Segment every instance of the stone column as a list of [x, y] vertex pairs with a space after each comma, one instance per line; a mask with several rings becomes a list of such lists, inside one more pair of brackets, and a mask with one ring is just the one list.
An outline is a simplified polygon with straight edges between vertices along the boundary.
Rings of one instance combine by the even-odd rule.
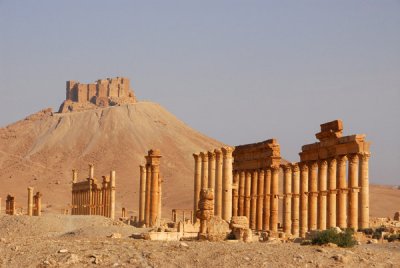
[[244, 216], [245, 200], [245, 182], [246, 178], [245, 173], [244, 171], [240, 171], [239, 180], [239, 216]]
[[215, 153], [216, 165], [215, 186], [215, 203], [214, 201], [215, 206], [215, 210], [214, 212], [216, 216], [222, 217], [222, 181], [223, 165], [222, 152], [219, 148], [214, 151]]
[[232, 197], [232, 216], [238, 216], [238, 208], [239, 190], [239, 172], [235, 171], [234, 174], [233, 178]]
[[263, 212], [263, 231], [267, 231], [270, 230], [270, 210], [271, 190], [271, 168], [270, 170], [269, 168], [265, 170], [264, 193], [264, 197]]
[[159, 209], [158, 207], [159, 205], [159, 169], [158, 165], [153, 165], [151, 166], [152, 172], [152, 177], [151, 182], [152, 180], [151, 189], [151, 200], [150, 205], [151, 203], [150, 210], [150, 226], [152, 227], [156, 226], [158, 213]]
[[28, 187], [28, 216], [33, 216], [33, 187]]
[[145, 219], [144, 214], [145, 216], [145, 205], [146, 187], [146, 170], [145, 166], [141, 165], [140, 166], [140, 186], [139, 205], [139, 222], [140, 224], [144, 223]]
[[223, 193], [222, 198], [223, 202], [222, 211], [222, 219], [226, 220], [226, 221], [230, 222], [232, 215], [232, 180], [233, 182], [232, 176], [233, 160], [232, 153], [234, 149], [231, 147], [222, 147], [223, 159]]
[[89, 164], [89, 178], [92, 179], [94, 178], [94, 164]]
[[338, 187], [337, 206], [337, 226], [344, 229], [347, 228], [347, 193], [346, 168], [346, 163], [347, 157], [343, 155], [337, 157], [337, 183]]
[[350, 155], [349, 156], [349, 166], [348, 170], [349, 186], [349, 194], [348, 199], [349, 197], [348, 208], [348, 227], [351, 228], [356, 231], [358, 230], [358, 202], [359, 204], [358, 198], [359, 188], [358, 184], [359, 184], [358, 180], [359, 160], [358, 155], [356, 154], [352, 154]]
[[249, 220], [250, 218], [250, 213], [251, 195], [251, 174], [250, 172], [246, 172], [245, 185], [245, 197], [244, 212], [244, 216], [246, 216]]
[[309, 164], [309, 178], [308, 205], [308, 229], [311, 230], [316, 230], [317, 228], [317, 213], [318, 213], [317, 209], [318, 187], [317, 181], [318, 179], [317, 175], [318, 169], [318, 164], [315, 160]]
[[327, 228], [337, 227], [336, 226], [336, 203], [337, 195], [337, 175], [336, 170], [337, 166], [337, 162], [335, 158], [332, 158], [328, 160], [328, 188], [329, 186], [328, 197]]
[[284, 196], [283, 207], [283, 231], [288, 235], [292, 234], [291, 229], [291, 213], [292, 215], [291, 209], [292, 187], [292, 177], [291, 164], [286, 164], [288, 165], [283, 165], [284, 176], [283, 191]]
[[162, 182], [163, 182], [161, 174], [159, 174], [159, 203], [158, 208], [157, 223], [156, 221], [157, 226], [160, 226], [162, 215]]
[[279, 197], [279, 175], [280, 167], [278, 166], [271, 166], [272, 171], [271, 182], [271, 214], [270, 225], [270, 229], [273, 233], [278, 231], [278, 225]]
[[201, 151], [200, 155], [202, 163], [201, 176], [201, 188], [203, 189], [207, 189], [208, 187], [208, 153], [202, 152]]
[[307, 163], [300, 162], [300, 167], [300, 218], [300, 225], [299, 236], [301, 237], [305, 237], [305, 235], [308, 230], [308, 197], [307, 199], [308, 191], [308, 170]]
[[257, 188], [258, 176], [258, 172], [257, 170], [253, 170], [251, 176], [251, 198], [250, 211], [249, 228], [253, 230], [257, 229], [256, 228], [256, 223], [257, 203]]
[[110, 187], [111, 185], [110, 194], [110, 217], [113, 221], [115, 218], [115, 189], [116, 185], [115, 178], [116, 180], [116, 175], [115, 171], [111, 171], [110, 174]]
[[37, 192], [36, 195], [35, 202], [36, 200], [35, 204], [36, 210], [36, 215], [34, 216], [41, 216], [41, 202], [42, 194], [39, 192]]
[[208, 157], [208, 188], [210, 188], [214, 189], [215, 188], [215, 184], [216, 166], [216, 156], [215, 152], [210, 151], [207, 153]]
[[[193, 208], [195, 212], [196, 211], [198, 210], [198, 203], [200, 199], [201, 181], [201, 159], [199, 155], [200, 154], [193, 154], [195, 164], [194, 167], [194, 204]], [[195, 216], [195, 221], [196, 223], [197, 219]]]
[[360, 154], [359, 177], [360, 189], [361, 187], [359, 205], [360, 210], [359, 217], [359, 227], [362, 229], [369, 228], [369, 161], [370, 153], [362, 153], [364, 154]]
[[72, 177], [72, 181], [73, 183], [77, 183], [78, 179], [78, 174], [77, 170], [73, 169], [72, 172], [73, 173]]
[[292, 165], [292, 235], [298, 238], [299, 234], [299, 209], [300, 201], [299, 203], [300, 191], [300, 178], [299, 167], [297, 163], [293, 164]]
[[145, 223], [146, 227], [149, 227], [150, 221], [150, 217], [151, 197], [151, 181], [152, 177], [151, 168], [151, 158], [148, 156], [146, 156], [146, 163], [147, 161], [146, 168], [146, 186], [145, 205]]
[[265, 173], [263, 169], [260, 169], [258, 173], [258, 184], [257, 199], [256, 228], [258, 231], [262, 231], [263, 223], [263, 211], [264, 193], [264, 189]]
[[123, 208], [122, 207], [121, 218], [125, 219], [126, 217], [126, 210], [127, 209]]
[[321, 230], [326, 230], [327, 220], [326, 222], [327, 216], [327, 162], [326, 160], [322, 160], [320, 161], [319, 161], [318, 182], [319, 191], [318, 202], [318, 229]]

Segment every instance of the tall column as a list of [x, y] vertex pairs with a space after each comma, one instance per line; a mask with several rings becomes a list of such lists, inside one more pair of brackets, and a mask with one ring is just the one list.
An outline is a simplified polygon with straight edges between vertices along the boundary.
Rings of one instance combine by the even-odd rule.
[[222, 219], [226, 220], [226, 221], [230, 222], [232, 215], [232, 180], [233, 182], [232, 175], [232, 171], [233, 165], [232, 167], [233, 160], [232, 153], [234, 149], [231, 147], [224, 147], [222, 148], [223, 158], [223, 193], [222, 198], [223, 202], [222, 211]]
[[283, 192], [284, 196], [283, 207], [283, 231], [288, 235], [292, 234], [291, 233], [291, 212], [292, 214], [291, 208], [292, 186], [292, 177], [291, 164], [286, 164], [288, 165], [283, 165], [284, 177], [284, 184], [283, 182], [284, 187]]
[[360, 154], [359, 177], [360, 189], [361, 187], [359, 205], [360, 210], [359, 219], [359, 227], [362, 229], [369, 228], [369, 161], [370, 153], [362, 153], [364, 154]]
[[326, 222], [327, 216], [327, 162], [326, 160], [322, 160], [320, 161], [319, 161], [318, 182], [319, 191], [318, 200], [318, 229], [321, 230], [326, 230], [327, 220]]
[[257, 201], [257, 205], [256, 228], [258, 231], [262, 231], [263, 223], [263, 211], [264, 193], [264, 189], [265, 173], [263, 169], [260, 169], [258, 173], [258, 182]]
[[145, 217], [144, 218], [145, 210], [145, 205], [146, 187], [146, 170], [145, 166], [141, 165], [140, 166], [140, 186], [139, 205], [139, 221], [140, 223], [144, 223]]
[[251, 195], [250, 214], [249, 226], [252, 230], [256, 229], [256, 223], [257, 203], [257, 190], [258, 174], [257, 170], [253, 170], [251, 176], [252, 176], [251, 181]]
[[271, 214], [270, 225], [270, 229], [273, 233], [278, 231], [278, 224], [279, 196], [279, 175], [280, 167], [278, 166], [271, 166], [272, 171], [271, 182]]
[[265, 170], [264, 193], [264, 197], [263, 212], [263, 231], [267, 231], [270, 230], [270, 211], [271, 191], [271, 168], [270, 170], [269, 168]]
[[250, 213], [251, 195], [251, 173], [247, 171], [245, 174], [245, 195], [244, 212], [244, 216], [246, 216], [250, 221]]
[[215, 157], [216, 161], [215, 165], [216, 165], [215, 186], [215, 212], [214, 212], [216, 216], [222, 217], [222, 177], [223, 169], [222, 152], [219, 148], [214, 151], [215, 153]]
[[239, 172], [237, 171], [235, 171], [233, 177], [232, 197], [232, 216], [238, 216], [238, 208], [239, 190]]
[[317, 205], [318, 189], [317, 178], [318, 164], [315, 160], [309, 164], [309, 178], [308, 205], [308, 229], [311, 230], [316, 230], [317, 228]]
[[347, 192], [346, 169], [346, 163], [347, 157], [343, 155], [337, 157], [337, 186], [339, 193], [338, 191], [337, 202], [337, 226], [344, 229], [347, 228]]
[[327, 228], [337, 227], [336, 226], [336, 212], [337, 186], [337, 174], [336, 170], [337, 166], [337, 162], [335, 158], [332, 158], [328, 160], [328, 188], [329, 186], [328, 197]]
[[244, 216], [245, 200], [245, 182], [246, 178], [245, 173], [244, 171], [240, 171], [239, 180], [239, 216]]
[[[200, 154], [193, 154], [195, 164], [194, 167], [194, 204], [193, 208], [195, 212], [198, 210], [198, 203], [200, 198], [201, 182], [201, 159], [199, 155]], [[194, 218], [195, 222], [197, 222], [197, 217]]]
[[305, 237], [306, 232], [308, 231], [308, 197], [307, 199], [308, 192], [308, 170], [307, 163], [300, 163], [300, 222], [300, 228], [299, 233], [300, 237]]
[[349, 166], [348, 170], [349, 186], [349, 194], [348, 199], [349, 197], [348, 208], [348, 227], [356, 231], [358, 230], [358, 207], [359, 203], [358, 199], [359, 188], [358, 183], [359, 159], [357, 154], [350, 154], [349, 157]]
[[28, 187], [28, 216], [33, 216], [33, 187]]
[[110, 194], [110, 217], [113, 221], [115, 218], [115, 189], [116, 185], [115, 178], [116, 180], [116, 175], [115, 171], [111, 171], [110, 174], [110, 187], [111, 185]]
[[160, 168], [159, 170], [161, 154], [159, 150], [150, 150], [148, 153], [148, 157], [150, 158], [151, 170], [152, 175], [151, 182], [151, 188], [150, 217], [150, 226], [153, 227], [157, 225], [159, 223], [160, 219], [159, 211], [160, 201], [160, 186], [159, 188], [160, 182]]
[[208, 188], [210, 188], [214, 189], [215, 188], [215, 184], [216, 166], [216, 156], [215, 152], [211, 151], [210, 151], [207, 153], [208, 157]]
[[146, 186], [145, 205], [145, 223], [146, 227], [149, 227], [150, 221], [150, 217], [151, 197], [151, 181], [152, 177], [151, 168], [151, 161], [150, 157], [146, 156], [146, 163], [147, 161], [146, 168]]
[[207, 152], [201, 152], [200, 155], [202, 164], [201, 175], [201, 188], [204, 189], [208, 188], [208, 156]]
[[292, 165], [292, 235], [298, 238], [299, 234], [299, 209], [300, 201], [299, 203], [300, 191], [300, 178], [299, 167], [297, 163], [293, 164]]
[[94, 178], [94, 164], [89, 164], [89, 178], [92, 179]]
[[158, 211], [157, 220], [156, 222], [157, 226], [160, 226], [161, 222], [162, 214], [162, 182], [163, 182], [161, 174], [159, 174], [159, 196]]

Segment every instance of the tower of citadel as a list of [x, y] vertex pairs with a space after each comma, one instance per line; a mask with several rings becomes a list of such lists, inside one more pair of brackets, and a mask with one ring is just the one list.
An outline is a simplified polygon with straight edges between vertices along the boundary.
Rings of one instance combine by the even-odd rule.
[[102, 108], [112, 106], [116, 106], [135, 103], [136, 99], [133, 91], [130, 86], [130, 81], [128, 78], [120, 77], [110, 78], [97, 80], [95, 83], [89, 84], [84, 84], [71, 80], [66, 82], [66, 99], [60, 107], [59, 112], [63, 113], [75, 111], [79, 111], [93, 109], [100, 107]]

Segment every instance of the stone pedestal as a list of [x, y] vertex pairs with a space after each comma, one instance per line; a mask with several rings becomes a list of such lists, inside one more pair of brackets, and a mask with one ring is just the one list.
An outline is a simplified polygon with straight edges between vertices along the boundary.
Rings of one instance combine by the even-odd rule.
[[262, 231], [263, 223], [263, 212], [264, 192], [264, 188], [265, 174], [264, 170], [260, 169], [258, 173], [258, 188], [257, 195], [256, 224], [256, 228], [258, 231]]
[[360, 192], [360, 196], [359, 205], [360, 209], [359, 222], [359, 227], [362, 229], [369, 228], [369, 161], [370, 153], [364, 153], [359, 156], [360, 159], [359, 168]]
[[270, 229], [273, 233], [278, 231], [278, 220], [279, 200], [279, 175], [280, 167], [278, 166], [272, 166], [271, 168], [272, 172], [271, 181], [271, 206]]
[[357, 154], [353, 154], [349, 155], [349, 166], [348, 170], [349, 186], [349, 194], [348, 199], [349, 197], [348, 208], [348, 227], [351, 228], [356, 231], [358, 230], [358, 192], [359, 194], [358, 180], [359, 160]]
[[308, 229], [311, 230], [316, 230], [317, 228], [317, 205], [318, 189], [317, 178], [318, 166], [317, 162], [313, 162], [309, 164], [309, 177], [308, 204]]
[[140, 165], [140, 186], [139, 205], [139, 221], [140, 223], [144, 223], [145, 219], [144, 214], [145, 216], [145, 206], [146, 188], [146, 170], [145, 166]]
[[251, 184], [251, 195], [250, 214], [250, 229], [255, 230], [256, 228], [256, 223], [257, 203], [257, 190], [258, 174], [257, 170], [254, 170], [252, 173]]
[[299, 213], [300, 199], [299, 201], [300, 195], [300, 175], [299, 168], [298, 164], [293, 164], [292, 167], [292, 235], [296, 237], [300, 236], [299, 235]]
[[215, 160], [216, 158], [215, 166], [216, 164], [215, 173], [215, 191], [214, 189], [215, 197], [215, 212], [214, 210], [215, 215], [221, 217], [222, 215], [222, 184], [223, 164], [222, 152], [219, 148], [214, 151], [215, 153]]
[[347, 190], [346, 171], [346, 163], [347, 157], [345, 156], [340, 156], [338, 157], [337, 158], [337, 183], [338, 187], [337, 204], [337, 226], [344, 229], [347, 228], [347, 196], [348, 188]]
[[232, 215], [232, 189], [233, 177], [232, 179], [233, 173], [232, 175], [233, 169], [232, 171], [233, 165], [232, 167], [233, 160], [232, 153], [234, 149], [230, 147], [224, 147], [222, 148], [223, 158], [223, 182], [222, 187], [223, 185], [222, 197], [223, 203], [222, 201], [223, 206], [222, 207], [222, 217], [225, 221], [230, 222]]
[[263, 231], [267, 231], [270, 230], [270, 212], [271, 192], [271, 169], [266, 169], [265, 172], [264, 191], [264, 195], [263, 214]]
[[292, 213], [291, 208], [292, 186], [292, 177], [291, 164], [286, 164], [288, 165], [283, 165], [284, 176], [283, 179], [284, 180], [283, 185], [283, 193], [284, 197], [283, 206], [283, 231], [288, 235], [292, 234], [291, 229], [291, 215]]
[[319, 162], [318, 183], [319, 192], [318, 201], [318, 229], [321, 230], [326, 230], [327, 208], [327, 160], [323, 160]]
[[33, 187], [28, 187], [28, 216], [33, 216], [33, 209], [34, 205], [33, 200]]
[[333, 158], [328, 160], [328, 186], [329, 188], [328, 193], [327, 224], [327, 228], [331, 228], [336, 227], [336, 211], [337, 189], [337, 174], [336, 170], [337, 166], [337, 162], [335, 158]]
[[[197, 211], [198, 209], [198, 203], [200, 199], [201, 181], [201, 159], [199, 155], [197, 154], [193, 154], [194, 160], [194, 184], [194, 203], [193, 207], [194, 211]], [[195, 222], [197, 222], [197, 218], [195, 216]]]
[[308, 196], [308, 168], [306, 163], [300, 163], [300, 225], [299, 236], [301, 237], [305, 237], [305, 235], [308, 230], [308, 199], [307, 194]]

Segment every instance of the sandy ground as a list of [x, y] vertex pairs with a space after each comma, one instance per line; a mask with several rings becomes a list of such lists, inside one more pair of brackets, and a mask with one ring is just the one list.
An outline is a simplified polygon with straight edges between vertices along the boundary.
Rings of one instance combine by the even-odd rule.
[[[40, 217], [14, 216], [1, 215], [0, 220], [0, 267], [88, 267], [92, 266], [103, 267], [400, 267], [400, 243], [374, 244], [363, 244], [350, 249], [314, 246], [301, 246], [295, 243], [279, 243], [255, 242], [251, 243], [235, 242], [200, 242], [196, 241], [178, 242], [159, 242], [130, 239], [131, 234], [145, 231], [98, 216], [80, 216], [48, 215]], [[114, 233], [120, 233], [122, 238], [108, 238]]]

